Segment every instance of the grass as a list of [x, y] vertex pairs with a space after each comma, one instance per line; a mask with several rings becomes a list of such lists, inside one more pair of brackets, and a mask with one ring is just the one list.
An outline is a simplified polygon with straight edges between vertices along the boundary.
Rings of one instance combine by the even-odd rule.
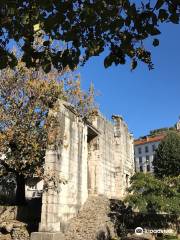
[[157, 237], [157, 240], [178, 240], [177, 236], [173, 235], [164, 235], [161, 237]]

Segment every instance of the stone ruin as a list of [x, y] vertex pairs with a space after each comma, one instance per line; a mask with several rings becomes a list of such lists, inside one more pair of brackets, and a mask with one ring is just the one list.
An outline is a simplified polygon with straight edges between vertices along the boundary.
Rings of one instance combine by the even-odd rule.
[[58, 126], [56, 147], [50, 146], [46, 153], [45, 164], [45, 171], [53, 171], [58, 176], [63, 177], [67, 180], [67, 184], [60, 184], [60, 192], [53, 189], [49, 189], [43, 193], [42, 202], [41, 221], [39, 225], [39, 232], [32, 233], [31, 240], [42, 239], [64, 239], [61, 233], [65, 231], [66, 226], [69, 220], [75, 217], [87, 199], [91, 196], [103, 195], [108, 198], [123, 199], [126, 193], [126, 189], [129, 185], [129, 180], [134, 172], [134, 161], [133, 136], [129, 133], [128, 128], [122, 117], [117, 115], [112, 115], [112, 122], [108, 121], [100, 114], [91, 121], [84, 120], [79, 116], [71, 105], [65, 102], [59, 101], [58, 108], [56, 115], [58, 122]]

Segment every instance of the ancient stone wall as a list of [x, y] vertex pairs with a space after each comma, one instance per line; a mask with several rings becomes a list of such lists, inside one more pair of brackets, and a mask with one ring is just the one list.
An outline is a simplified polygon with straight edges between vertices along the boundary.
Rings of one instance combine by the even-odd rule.
[[58, 132], [59, 142], [55, 148], [48, 149], [46, 154], [45, 165], [46, 171], [52, 171], [61, 177], [67, 180], [67, 184], [61, 184], [59, 192], [50, 189], [43, 194], [42, 203], [42, 213], [41, 218], [40, 231], [60, 231], [60, 227], [63, 228], [64, 223], [70, 218], [76, 215], [79, 208], [84, 203], [87, 198], [88, 194], [87, 189], [87, 127], [81, 119], [77, 117], [77, 115], [62, 104], [59, 104], [59, 111], [57, 116], [59, 123], [59, 134]]
[[88, 156], [89, 178], [90, 183], [89, 190], [89, 194], [103, 194], [110, 198], [123, 198], [126, 192], [126, 188], [128, 187], [129, 183], [130, 176], [134, 173], [134, 165], [133, 140], [132, 136], [128, 131], [127, 126], [123, 120], [121, 116], [113, 116], [113, 122], [108, 121], [102, 116], [100, 115], [94, 120], [93, 125], [98, 129], [99, 133], [98, 136], [93, 139], [89, 144]]
[[43, 194], [41, 221], [39, 230], [46, 232], [55, 232], [62, 231], [68, 220], [75, 216], [80, 208], [86, 200], [89, 195], [97, 195], [102, 194], [110, 198], [123, 198], [130, 178], [134, 171], [133, 142], [133, 137], [129, 134], [127, 126], [121, 117], [117, 116], [113, 116], [113, 122], [108, 121], [100, 114], [91, 122], [83, 121], [76, 113], [72, 107], [63, 102], [59, 102], [59, 108], [57, 114], [58, 123], [59, 127], [57, 131], [57, 141], [55, 146], [50, 146], [47, 150], [45, 162], [45, 171], [51, 171], [60, 177], [64, 177], [67, 181], [66, 185], [60, 184], [58, 192], [51, 188]]

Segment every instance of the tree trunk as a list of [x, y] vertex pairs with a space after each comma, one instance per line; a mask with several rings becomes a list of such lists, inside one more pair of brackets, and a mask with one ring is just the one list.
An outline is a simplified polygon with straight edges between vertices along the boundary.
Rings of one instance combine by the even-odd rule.
[[26, 203], [25, 194], [25, 179], [23, 175], [18, 175], [17, 173], [16, 178], [17, 187], [16, 190], [16, 205], [24, 205]]

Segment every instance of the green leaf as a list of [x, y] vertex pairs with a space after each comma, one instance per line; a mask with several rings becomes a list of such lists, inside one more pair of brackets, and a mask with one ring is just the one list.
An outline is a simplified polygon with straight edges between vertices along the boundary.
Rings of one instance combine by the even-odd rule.
[[104, 67], [107, 68], [112, 65], [112, 63], [113, 61], [111, 56], [110, 55], [108, 56], [104, 59]]
[[161, 7], [164, 3], [166, 1], [162, 0], [158, 0], [155, 6], [155, 7], [158, 11], [159, 7], [160, 9]]
[[149, 30], [149, 32], [152, 36], [157, 35], [159, 35], [161, 33], [160, 30], [154, 27], [151, 27]]
[[153, 42], [153, 46], [155, 47], [159, 45], [159, 40], [158, 39], [154, 39]]
[[162, 21], [163, 21], [167, 20], [168, 16], [168, 14], [166, 10], [162, 9], [160, 9], [159, 12], [158, 18]]
[[131, 63], [131, 71], [135, 69], [137, 66], [137, 62], [134, 58]]
[[169, 18], [171, 22], [175, 24], [179, 24], [179, 15], [177, 14], [172, 14]]

